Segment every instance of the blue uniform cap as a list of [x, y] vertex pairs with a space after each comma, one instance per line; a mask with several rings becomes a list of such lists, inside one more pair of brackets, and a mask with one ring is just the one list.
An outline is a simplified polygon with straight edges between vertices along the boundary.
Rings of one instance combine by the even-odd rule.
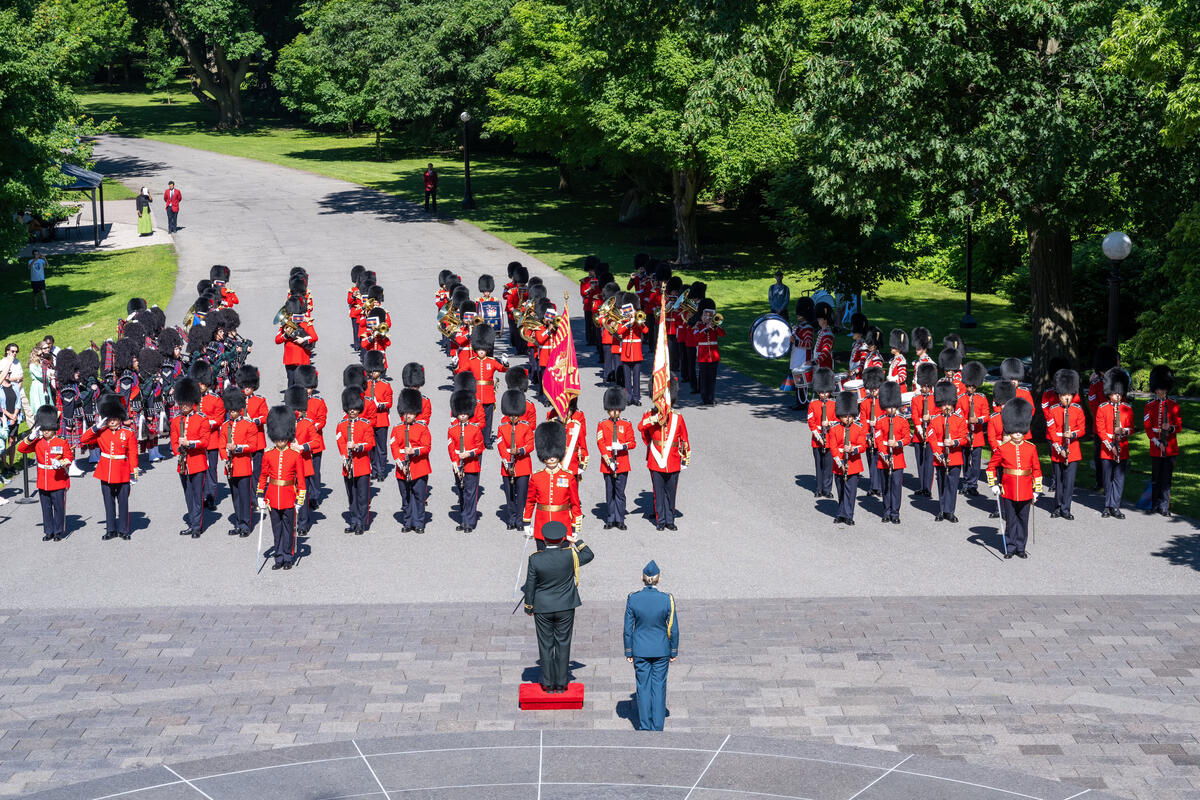
[[643, 574], [647, 576], [656, 576], [660, 574], [660, 570], [655, 561], [651, 560], [643, 569]]
[[556, 521], [550, 521], [543, 525], [541, 532], [543, 537], [546, 541], [559, 541], [566, 537], [568, 532], [566, 527], [563, 523]]

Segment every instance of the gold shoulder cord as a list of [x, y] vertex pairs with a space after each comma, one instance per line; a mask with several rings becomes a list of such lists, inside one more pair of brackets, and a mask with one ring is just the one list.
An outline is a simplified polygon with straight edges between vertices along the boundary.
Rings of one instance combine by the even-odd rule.
[[670, 612], [667, 629], [668, 639], [671, 635], [675, 613], [675, 602], [672, 594], [668, 594], [670, 601]]
[[574, 581], [576, 588], [579, 584], [579, 574], [580, 566], [577, 548], [572, 545], [571, 550], [573, 563]]

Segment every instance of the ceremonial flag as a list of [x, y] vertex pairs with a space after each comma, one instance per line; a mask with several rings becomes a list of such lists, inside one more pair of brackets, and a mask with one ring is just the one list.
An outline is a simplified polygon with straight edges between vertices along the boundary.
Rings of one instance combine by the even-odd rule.
[[563, 311], [550, 340], [551, 349], [549, 363], [542, 376], [543, 391], [557, 412], [560, 419], [566, 421], [568, 417], [567, 407], [571, 400], [580, 394], [580, 379], [570, 322], [568, 306], [564, 295]]
[[661, 418], [666, 419], [670, 415], [672, 400], [669, 395], [670, 375], [670, 367], [666, 328], [666, 293], [665, 289], [659, 293], [662, 299], [660, 311], [654, 362], [652, 377], [652, 399], [659, 412]]

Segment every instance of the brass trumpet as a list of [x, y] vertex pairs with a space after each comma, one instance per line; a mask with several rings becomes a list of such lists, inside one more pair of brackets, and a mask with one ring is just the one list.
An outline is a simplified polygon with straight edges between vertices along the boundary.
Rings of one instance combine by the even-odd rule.
[[461, 326], [462, 322], [457, 312], [453, 310], [446, 310], [438, 319], [437, 324], [442, 335], [448, 338], [453, 338], [456, 332]]
[[594, 320], [596, 325], [605, 329], [612, 335], [617, 335], [617, 328], [621, 321], [621, 315], [615, 305], [617, 298], [613, 297], [604, 301], [594, 314]]

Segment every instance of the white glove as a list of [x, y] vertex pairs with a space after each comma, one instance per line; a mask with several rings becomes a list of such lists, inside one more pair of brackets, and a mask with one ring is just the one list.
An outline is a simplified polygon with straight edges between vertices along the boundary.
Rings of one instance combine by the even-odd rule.
[[264, 511], [266, 510], [267, 506], [266, 502], [264, 497], [259, 496], [257, 502], [258, 509]]
[[31, 440], [35, 439], [39, 437], [41, 432], [41, 427], [36, 425], [29, 431], [28, 438]]
[[994, 496], [999, 497], [1001, 492], [1001, 488], [999, 484], [994, 484], [989, 488], [991, 488], [991, 492]]
[[505, 367], [509, 367], [509, 358], [507, 354], [502, 354], [498, 359]]
[[526, 538], [533, 538], [534, 534], [534, 529], [532, 525], [527, 525], [524, 529], [524, 534]]

